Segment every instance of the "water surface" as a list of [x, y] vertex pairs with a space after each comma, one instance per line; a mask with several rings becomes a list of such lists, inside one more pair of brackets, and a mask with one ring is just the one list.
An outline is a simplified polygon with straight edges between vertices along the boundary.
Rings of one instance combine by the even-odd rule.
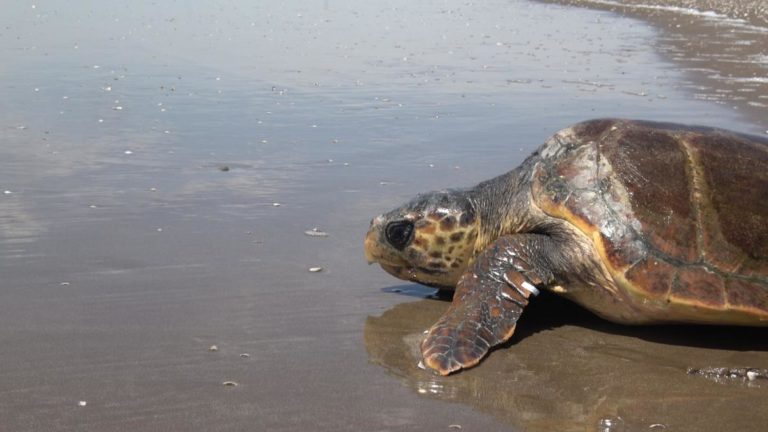
[[[679, 85], [685, 74], [650, 48], [661, 33], [643, 22], [609, 13], [518, 1], [462, 2], [448, 1], [366, 3], [331, 1], [210, 2], [191, 6], [185, 2], [19, 2], [6, 6], [0, 20], [0, 219], [0, 336], [3, 368], [0, 372], [0, 421], [9, 430], [440, 430], [458, 424], [467, 430], [506, 430], [528, 411], [545, 414], [562, 400], [557, 385], [574, 387], [586, 378], [563, 373], [530, 406], [473, 396], [447, 403], [412, 390], [415, 379], [401, 384], [374, 354], [363, 335], [368, 317], [387, 316], [407, 299], [386, 289], [399, 283], [377, 268], [364, 266], [361, 241], [371, 217], [421, 190], [470, 185], [513, 167], [555, 130], [588, 117], [620, 116], [700, 123], [759, 133], [761, 127], [733, 110], [695, 98]], [[446, 304], [436, 303], [395, 319], [396, 325], [417, 325]], [[531, 337], [545, 353], [567, 335], [558, 328]], [[650, 361], [642, 382], [664, 381], [670, 366]], [[570, 420], [603, 414], [590, 403], [596, 392], [575, 403], [589, 411]], [[611, 344], [616, 336], [603, 330], [591, 335], [591, 345]], [[584, 361], [600, 365], [612, 353], [594, 349]], [[376, 339], [382, 348], [400, 349], [400, 340]], [[330, 234], [324, 239], [303, 234], [314, 226]], [[639, 339], [620, 335], [637, 350], [645, 350]], [[486, 409], [485, 404], [501, 404], [501, 411]], [[477, 371], [497, 371], [490, 362]]]

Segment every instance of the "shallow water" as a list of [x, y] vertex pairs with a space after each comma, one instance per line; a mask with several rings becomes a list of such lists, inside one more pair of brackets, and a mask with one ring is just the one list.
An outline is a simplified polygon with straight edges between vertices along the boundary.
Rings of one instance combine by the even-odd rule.
[[[392, 379], [397, 363], [381, 367], [370, 343], [369, 316], [391, 317], [405, 298], [386, 289], [399, 283], [376, 268], [363, 265], [362, 238], [371, 217], [421, 190], [469, 185], [511, 168], [554, 131], [576, 121], [599, 116], [621, 116], [701, 123], [760, 134], [762, 127], [730, 109], [692, 98], [680, 85], [686, 75], [649, 48], [661, 34], [642, 22], [608, 13], [525, 2], [392, 1], [374, 5], [329, 0], [324, 2], [213, 2], [203, 5], [109, 1], [86, 5], [52, 1], [9, 5], [0, 18], [0, 237], [0, 340], [3, 344], [0, 378], [0, 421], [8, 430], [440, 430], [457, 423], [469, 430], [505, 430], [530, 411], [568, 422], [555, 408], [563, 392], [590, 379], [561, 373], [531, 406], [472, 396], [459, 405], [424, 397], [412, 388], [417, 379]], [[587, 332], [593, 345], [617, 343], [645, 351], [642, 338], [593, 329], [577, 320], [570, 331]], [[654, 362], [634, 357], [649, 373], [626, 378], [626, 390], [640, 382], [665, 382], [670, 366], [660, 366], [671, 353]], [[556, 355], [567, 325], [523, 339], [538, 344], [541, 355]], [[386, 325], [416, 327], [444, 303], [423, 303]], [[586, 349], [585, 364], [601, 365], [615, 357], [612, 352]], [[586, 411], [570, 421], [599, 414], [591, 402], [597, 393], [572, 402]], [[505, 357], [495, 354], [477, 373], [508, 373], [493, 366]], [[381, 348], [402, 349], [400, 339], [378, 339]], [[303, 234], [314, 226], [330, 234], [326, 238]], [[490, 375], [459, 375], [455, 383], [477, 376], [486, 381]]]
[[709, 101], [739, 112], [768, 133], [768, 8], [760, 2], [748, 0], [730, 1], [710, 0], [698, 3], [699, 9], [690, 8], [697, 3], [689, 0], [635, 0], [625, 1], [603, 0], [543, 0], [549, 2], [608, 10], [630, 17], [639, 17], [662, 30], [653, 43], [655, 49], [666, 59], [673, 62], [685, 77], [678, 84], [696, 99]]

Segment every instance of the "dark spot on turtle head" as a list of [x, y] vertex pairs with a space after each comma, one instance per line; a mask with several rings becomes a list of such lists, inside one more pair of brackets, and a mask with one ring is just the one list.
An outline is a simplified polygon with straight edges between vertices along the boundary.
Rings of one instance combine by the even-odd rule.
[[461, 214], [459, 222], [461, 227], [467, 227], [475, 222], [475, 218], [473, 214], [469, 212], [465, 212]]
[[418, 261], [421, 255], [419, 252], [413, 249], [408, 249], [406, 252], [407, 259], [411, 261]]
[[452, 245], [452, 246], [449, 247], [447, 252], [449, 253], [447, 254], [452, 254], [454, 252], [455, 248], [456, 247]]
[[432, 251], [434, 252], [430, 252], [429, 255], [431, 258], [435, 258], [438, 259], [442, 258], [442, 253], [439, 251]]
[[450, 215], [442, 219], [440, 223], [440, 228], [444, 231], [452, 231], [454, 228], [456, 224], [456, 219], [454, 216]]
[[431, 261], [426, 265], [430, 268], [437, 269], [442, 269], [446, 267], [446, 265], [444, 262], [440, 261]]
[[435, 239], [436, 244], [441, 246], [445, 244], [445, 238], [441, 236], [436, 236]]
[[413, 245], [415, 246], [423, 249], [424, 247], [425, 242], [424, 241], [422, 238], [417, 238], [413, 241]]
[[461, 241], [464, 237], [464, 232], [456, 232], [450, 236], [450, 240], [455, 243]]
[[459, 268], [459, 266], [460, 266], [458, 262], [453, 262], [450, 267], [456, 269], [454, 268]]

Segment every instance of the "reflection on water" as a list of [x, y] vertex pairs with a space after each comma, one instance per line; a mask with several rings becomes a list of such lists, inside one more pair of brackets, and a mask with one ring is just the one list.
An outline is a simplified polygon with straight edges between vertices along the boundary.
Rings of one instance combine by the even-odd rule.
[[561, 299], [543, 296], [527, 310], [512, 341], [494, 352], [476, 368], [447, 377], [436, 376], [417, 367], [418, 358], [417, 347], [424, 330], [434, 323], [447, 306], [446, 301], [426, 300], [401, 304], [376, 317], [368, 317], [365, 328], [365, 342], [371, 361], [380, 364], [419, 394], [430, 398], [465, 403], [501, 418], [527, 431], [644, 431], [648, 430], [711, 431], [735, 430], [761, 431], [768, 422], [768, 380], [740, 378], [713, 380], [688, 374], [688, 368], [711, 366], [744, 367], [768, 364], [768, 330], [749, 328], [687, 327], [624, 327], [605, 322]]

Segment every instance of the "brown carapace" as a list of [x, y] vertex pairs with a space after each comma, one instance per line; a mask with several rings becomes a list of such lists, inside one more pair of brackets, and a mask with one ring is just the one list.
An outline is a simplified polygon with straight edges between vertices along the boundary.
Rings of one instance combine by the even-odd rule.
[[625, 324], [684, 323], [768, 326], [768, 139], [717, 129], [629, 120], [603, 119], [580, 123], [557, 133], [514, 170], [469, 189], [428, 193], [373, 220], [365, 242], [366, 257], [399, 278], [455, 291], [451, 307], [428, 332], [421, 346], [424, 364], [443, 375], [477, 364], [492, 347], [509, 339], [528, 300], [541, 288], [562, 295], [609, 320]]

